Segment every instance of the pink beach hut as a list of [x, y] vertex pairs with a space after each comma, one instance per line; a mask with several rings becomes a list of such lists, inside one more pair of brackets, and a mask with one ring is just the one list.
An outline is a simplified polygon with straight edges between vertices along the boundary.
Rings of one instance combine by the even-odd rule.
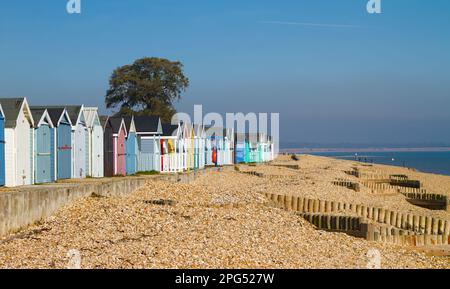
[[104, 154], [105, 170], [105, 176], [110, 177], [120, 175], [126, 176], [126, 150], [125, 141], [127, 134], [125, 123], [123, 118], [119, 117], [112, 117], [107, 120], [105, 127], [105, 135], [104, 144], [105, 150]]

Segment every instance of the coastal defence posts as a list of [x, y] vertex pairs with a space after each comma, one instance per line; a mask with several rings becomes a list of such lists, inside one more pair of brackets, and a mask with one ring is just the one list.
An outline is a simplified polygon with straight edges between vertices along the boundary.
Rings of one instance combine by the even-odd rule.
[[176, 174], [168, 175], [142, 176], [119, 178], [83, 180], [82, 182], [64, 183], [56, 183], [43, 186], [30, 186], [15, 188], [8, 192], [0, 192], [0, 237], [16, 232], [30, 225], [39, 221], [44, 220], [51, 216], [58, 210], [64, 206], [82, 198], [93, 196], [109, 197], [110, 196], [121, 196], [129, 194], [145, 185], [148, 181], [162, 180], [181, 183], [188, 183], [200, 175], [212, 171], [226, 170], [229, 167], [215, 167], [202, 170]]
[[404, 196], [408, 202], [414, 205], [433, 210], [442, 210], [450, 212], [450, 199], [446, 195], [431, 193], [424, 189], [408, 187], [393, 186], [389, 184], [380, 182], [364, 181], [358, 183], [345, 180], [339, 179], [332, 182], [333, 185], [338, 186], [345, 187], [356, 192], [361, 192], [362, 187], [368, 188], [372, 194], [391, 195], [400, 194]]
[[446, 195], [431, 193], [422, 188], [421, 182], [417, 180], [411, 180], [407, 175], [389, 175], [377, 172], [361, 170], [360, 168], [355, 167], [350, 171], [346, 171], [347, 174], [361, 179], [360, 181], [356, 182], [349, 181], [344, 179], [340, 179], [333, 181], [333, 185], [340, 186], [359, 192], [364, 188], [368, 188], [374, 194], [402, 194], [407, 200], [411, 204], [433, 210], [444, 210], [450, 212], [450, 198]]
[[433, 217], [400, 212], [386, 209], [348, 203], [311, 199], [287, 195], [273, 194], [267, 193], [265, 196], [279, 207], [296, 213], [320, 229], [328, 231], [343, 232], [353, 236], [364, 238], [370, 241], [377, 241], [401, 245], [416, 246], [441, 245], [450, 245], [450, 220], [445, 220]]

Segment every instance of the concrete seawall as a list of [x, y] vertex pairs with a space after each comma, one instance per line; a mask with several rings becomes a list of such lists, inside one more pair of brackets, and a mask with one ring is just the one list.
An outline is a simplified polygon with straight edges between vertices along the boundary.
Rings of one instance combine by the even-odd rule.
[[148, 182], [153, 181], [162, 180], [174, 182], [188, 183], [200, 175], [208, 172], [228, 169], [230, 168], [207, 168], [205, 170], [179, 174], [116, 178], [104, 179], [87, 179], [83, 181], [51, 184], [39, 186], [30, 186], [15, 188], [5, 192], [0, 192], [0, 237], [13, 233], [34, 223], [45, 219], [53, 215], [58, 210], [64, 206], [82, 198], [88, 197], [94, 194], [101, 196], [121, 196], [129, 194], [142, 187]]

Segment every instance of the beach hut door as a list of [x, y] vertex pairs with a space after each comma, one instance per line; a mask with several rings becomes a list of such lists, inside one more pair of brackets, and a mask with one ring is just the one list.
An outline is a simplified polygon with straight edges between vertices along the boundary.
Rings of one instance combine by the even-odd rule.
[[58, 148], [57, 149], [57, 163], [58, 179], [70, 179], [72, 175], [72, 158], [71, 160], [72, 152], [72, 148], [71, 144], [72, 140], [71, 133], [71, 128], [70, 124], [61, 124], [58, 128], [57, 141]]
[[51, 129], [48, 125], [43, 125], [37, 130], [36, 143], [36, 181], [39, 183], [46, 183], [51, 182], [51, 138]]

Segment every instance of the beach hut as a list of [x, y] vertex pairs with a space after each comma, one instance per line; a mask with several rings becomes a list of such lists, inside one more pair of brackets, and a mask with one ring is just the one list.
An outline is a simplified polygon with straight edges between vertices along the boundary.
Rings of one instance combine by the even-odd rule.
[[0, 100], [0, 102], [5, 119], [5, 185], [9, 187], [24, 185], [29, 185], [33, 183], [33, 175], [32, 171], [33, 165], [33, 132], [34, 123], [28, 103], [26, 98], [6, 98]]
[[215, 154], [217, 153], [214, 139], [212, 136], [213, 132], [211, 131], [211, 127], [205, 127], [205, 166], [214, 166], [216, 162], [213, 162], [213, 155], [217, 155]]
[[186, 170], [190, 170], [194, 169], [195, 147], [195, 137], [194, 126], [189, 123], [183, 123], [182, 126], [182, 135], [181, 135], [183, 147], [183, 169]]
[[245, 163], [247, 159], [248, 147], [247, 143], [248, 141], [247, 135], [243, 133], [235, 133], [234, 139], [235, 155], [235, 162], [236, 164]]
[[104, 147], [104, 158], [105, 162], [104, 164], [105, 176], [110, 177], [119, 175], [126, 176], [126, 164], [125, 141], [127, 134], [124, 119], [121, 117], [110, 117], [107, 121], [105, 126]]
[[52, 109], [66, 109], [67, 113], [69, 116], [72, 127], [71, 145], [72, 149], [72, 178], [76, 179], [85, 178], [87, 174], [88, 165], [87, 165], [89, 150], [89, 142], [88, 131], [86, 122], [83, 110], [84, 110], [84, 105], [59, 105], [57, 106], [49, 106], [45, 107], [49, 110]]
[[217, 151], [215, 139], [215, 135], [216, 131], [214, 128], [215, 127], [207, 126], [205, 128], [205, 135], [206, 133], [205, 140], [205, 166], [215, 166], [216, 164]]
[[260, 135], [257, 133], [250, 133], [246, 134], [247, 139], [246, 146], [246, 163], [259, 163], [260, 161], [259, 157], [260, 155], [259, 151], [260, 147], [259, 148]]
[[4, 186], [5, 184], [5, 144], [4, 131], [5, 119], [3, 110], [1, 104], [0, 105], [0, 186]]
[[104, 136], [103, 127], [99, 116], [97, 107], [85, 107], [83, 110], [87, 128], [88, 145], [87, 154], [86, 169], [87, 175], [96, 178], [100, 178], [104, 176]]
[[266, 153], [266, 158], [269, 162], [274, 160], [275, 158], [275, 145], [273, 141], [273, 137], [269, 135], [268, 138], [268, 147]]
[[206, 127], [206, 154], [207, 156], [206, 165], [211, 166], [223, 166], [225, 157], [225, 145], [224, 141], [227, 130], [222, 127]]
[[259, 158], [260, 162], [269, 162], [273, 160], [273, 148], [272, 141], [271, 137], [267, 134], [261, 134], [260, 137], [258, 144], [259, 146]]
[[180, 153], [182, 149], [180, 142], [182, 134], [181, 125], [179, 124], [175, 125], [169, 124], [162, 124], [163, 133], [160, 138], [161, 150], [161, 172], [168, 173], [183, 172], [182, 159], [182, 154]]
[[137, 168], [138, 172], [161, 171], [161, 163], [160, 152], [161, 148], [160, 141], [161, 135], [163, 134], [162, 125], [160, 118], [156, 116], [134, 116], [134, 122], [136, 130], [137, 141], [138, 147], [137, 164]]
[[68, 179], [72, 178], [72, 166], [73, 168], [72, 159], [72, 124], [69, 116], [65, 108], [48, 108], [47, 110], [53, 124], [55, 128], [56, 136], [56, 170], [55, 174], [57, 179]]
[[55, 131], [54, 127], [47, 109], [30, 107], [30, 109], [34, 122], [34, 149], [33, 153], [34, 171], [34, 183], [39, 184], [52, 182], [56, 180], [55, 169], [56, 164], [55, 151], [56, 146]]
[[234, 130], [232, 129], [225, 128], [224, 131], [224, 138], [223, 159], [223, 165], [233, 165], [234, 161]]
[[[107, 168], [112, 168], [113, 166], [113, 158], [112, 153], [108, 154], [107, 152], [110, 151], [112, 152], [112, 142], [107, 142], [111, 136], [112, 132], [112, 128], [108, 125], [109, 116], [101, 116], [99, 117], [103, 132], [103, 175], [106, 176], [110, 175], [114, 172], [109, 173], [107, 172]], [[111, 148], [107, 147], [111, 144]]]
[[134, 175], [137, 171], [137, 160], [138, 148], [136, 132], [136, 128], [134, 122], [134, 116], [128, 116], [123, 118], [126, 126], [127, 136], [125, 143], [126, 149], [126, 171], [127, 175]]
[[194, 125], [194, 169], [203, 169], [205, 166], [205, 148], [206, 134], [205, 127], [202, 125]]
[[80, 106], [77, 105], [73, 106], [66, 106], [67, 111], [71, 119], [72, 125], [73, 125], [72, 129], [73, 165], [72, 177], [76, 179], [81, 178], [86, 178], [87, 169], [86, 171], [87, 165], [86, 166], [88, 151], [88, 132], [83, 112], [84, 106], [82, 105]]

